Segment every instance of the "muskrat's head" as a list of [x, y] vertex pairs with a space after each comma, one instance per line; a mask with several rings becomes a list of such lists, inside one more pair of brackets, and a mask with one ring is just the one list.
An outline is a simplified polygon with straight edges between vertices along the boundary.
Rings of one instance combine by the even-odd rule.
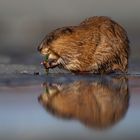
[[66, 37], [71, 35], [73, 32], [73, 28], [75, 27], [70, 26], [72, 27], [65, 27], [59, 28], [51, 32], [47, 35], [46, 36], [38, 47], [38, 51], [43, 55], [47, 56], [48, 60], [48, 62], [53, 62], [54, 64], [54, 61], [56, 66], [56, 63], [60, 57], [56, 51], [55, 52], [53, 48], [57, 47], [53, 44], [56, 44], [56, 42], [61, 42], [59, 41]]
[[60, 91], [64, 88], [59, 84], [55, 84], [51, 83], [53, 84], [45, 83], [43, 85], [44, 89], [45, 87], [45, 92], [44, 92], [38, 97], [38, 101], [44, 106], [47, 106], [50, 102], [50, 100], [54, 98], [54, 96], [58, 95], [59, 93], [60, 95]]

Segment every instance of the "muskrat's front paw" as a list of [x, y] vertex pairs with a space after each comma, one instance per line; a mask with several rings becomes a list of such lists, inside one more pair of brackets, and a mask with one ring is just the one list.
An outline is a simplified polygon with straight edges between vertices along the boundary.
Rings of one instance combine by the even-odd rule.
[[44, 61], [41, 63], [45, 68], [46, 69], [53, 68], [57, 66], [58, 64], [54, 62], [51, 62], [47, 61], [49, 62]]
[[50, 63], [48, 63], [45, 61], [41, 62], [41, 64], [46, 68], [44, 69], [49, 69], [51, 67]]

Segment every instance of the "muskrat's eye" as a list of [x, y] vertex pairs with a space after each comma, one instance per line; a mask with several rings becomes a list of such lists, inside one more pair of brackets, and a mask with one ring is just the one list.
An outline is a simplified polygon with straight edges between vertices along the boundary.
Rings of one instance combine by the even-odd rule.
[[54, 36], [52, 35], [50, 36], [48, 36], [47, 39], [47, 44], [51, 43], [54, 39]]
[[63, 32], [61, 33], [70, 34], [74, 31], [70, 28], [69, 27], [65, 28], [61, 31]]

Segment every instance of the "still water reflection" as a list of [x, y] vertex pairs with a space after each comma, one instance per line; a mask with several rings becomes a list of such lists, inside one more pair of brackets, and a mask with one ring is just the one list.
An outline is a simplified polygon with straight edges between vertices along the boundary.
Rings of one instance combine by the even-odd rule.
[[102, 129], [111, 128], [121, 120], [125, 115], [128, 109], [129, 103], [129, 97], [128, 82], [127, 78], [122, 76], [112, 77], [107, 76], [105, 77], [100, 77], [96, 78], [93, 80], [87, 80], [79, 79], [81, 80], [76, 80], [66, 83], [57, 82], [53, 82], [49, 83], [49, 82], [44, 83], [44, 93], [41, 94], [38, 98], [38, 100], [46, 110], [48, 112], [54, 116], [60, 118], [69, 120], [77, 120], [83, 125], [90, 128], [98, 129]]

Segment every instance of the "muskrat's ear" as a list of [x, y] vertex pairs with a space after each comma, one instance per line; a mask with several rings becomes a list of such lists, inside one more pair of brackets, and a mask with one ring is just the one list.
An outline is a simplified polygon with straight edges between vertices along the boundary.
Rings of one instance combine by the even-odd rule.
[[62, 32], [62, 33], [67, 34], [72, 34], [73, 33], [73, 29], [69, 27], [67, 27], [63, 29]]

